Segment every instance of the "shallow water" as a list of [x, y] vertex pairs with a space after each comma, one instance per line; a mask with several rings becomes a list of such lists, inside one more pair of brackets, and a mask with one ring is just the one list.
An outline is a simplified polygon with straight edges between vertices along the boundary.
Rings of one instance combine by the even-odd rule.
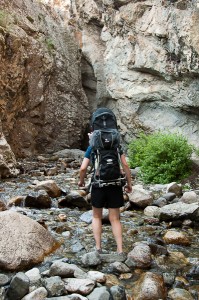
[[[53, 199], [53, 207], [50, 209], [32, 209], [23, 207], [12, 207], [11, 209], [21, 212], [33, 219], [44, 223], [52, 234], [61, 245], [59, 249], [54, 253], [45, 258], [44, 262], [38, 266], [43, 271], [48, 268], [50, 263], [56, 258], [67, 258], [74, 263], [80, 263], [81, 256], [85, 253], [94, 250], [94, 241], [91, 224], [88, 224], [80, 220], [80, 216], [84, 211], [77, 208], [58, 208], [57, 199]], [[199, 278], [194, 278], [190, 271], [195, 265], [199, 263], [199, 224], [194, 224], [194, 227], [188, 227], [184, 228], [180, 227], [175, 229], [185, 231], [192, 241], [191, 246], [167, 245], [167, 250], [172, 253], [182, 253], [189, 263], [183, 265], [183, 259], [177, 259], [173, 261], [163, 255], [152, 256], [153, 262], [151, 267], [146, 270], [164, 274], [162, 273], [170, 274], [167, 276], [174, 277], [173, 282], [169, 287], [175, 286], [176, 282], [175, 277], [180, 275], [188, 281], [188, 286], [181, 284], [183, 288], [192, 289], [196, 292], [199, 285]], [[128, 253], [133, 249], [133, 243], [141, 241], [152, 242], [156, 243], [163, 242], [162, 238], [165, 232], [171, 228], [171, 224], [165, 222], [150, 224], [150, 218], [144, 215], [142, 210], [135, 209], [121, 212], [121, 220], [123, 228], [123, 239], [124, 251]], [[65, 193], [70, 190], [77, 190], [77, 170], [72, 169], [68, 169], [64, 172], [53, 176], [45, 176], [39, 171], [40, 176], [32, 176], [28, 171], [24, 174], [20, 175], [16, 178], [2, 180], [0, 184], [0, 199], [7, 203], [12, 197], [21, 195], [24, 196], [33, 191], [32, 186], [35, 180], [44, 180], [53, 179], [63, 191]], [[104, 251], [111, 252], [116, 252], [116, 245], [112, 233], [110, 224], [103, 224], [102, 246]], [[132, 287], [138, 278], [139, 273], [144, 271], [134, 270], [129, 278], [120, 276], [119, 283], [125, 286], [130, 296]], [[66, 222], [61, 222], [57, 216], [61, 213], [67, 214]], [[69, 237], [64, 237], [62, 232], [69, 232]], [[106, 266], [98, 266], [97, 269], [101, 270]]]

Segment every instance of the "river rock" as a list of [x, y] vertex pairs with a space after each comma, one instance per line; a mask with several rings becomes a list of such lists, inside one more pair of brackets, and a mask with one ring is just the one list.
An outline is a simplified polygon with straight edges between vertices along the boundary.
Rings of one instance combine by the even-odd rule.
[[52, 297], [55, 296], [59, 296], [64, 295], [65, 290], [64, 283], [61, 279], [61, 277], [57, 276], [53, 276], [49, 278], [47, 278], [43, 280], [44, 286], [46, 289], [48, 293], [48, 296]]
[[55, 250], [58, 245], [57, 243], [47, 230], [37, 222], [33, 220], [28, 217], [16, 212], [10, 211], [0, 212], [0, 225], [1, 231], [0, 242], [1, 246], [0, 257], [0, 268], [10, 270], [15, 270], [21, 268], [29, 267], [33, 265], [43, 261], [45, 255], [50, 253]]
[[12, 279], [9, 288], [8, 288], [6, 296], [7, 296], [8, 300], [19, 300], [23, 298], [27, 293], [28, 295], [29, 289], [29, 284], [30, 286], [29, 278], [22, 272], [18, 272]]
[[38, 268], [34, 268], [29, 270], [24, 274], [29, 278], [30, 282], [31, 285], [36, 284], [41, 280], [41, 276], [40, 272]]
[[117, 285], [121, 284], [120, 283], [120, 282], [117, 276], [113, 274], [106, 274], [106, 286], [110, 288], [111, 287]]
[[41, 209], [42, 208], [50, 208], [52, 203], [51, 199], [47, 192], [43, 190], [39, 190], [38, 192], [33, 192], [26, 196], [24, 201], [24, 205], [28, 207], [37, 208]]
[[[159, 241], [155, 239], [147, 239], [146, 244], [150, 247], [151, 251], [152, 254], [155, 255], [167, 255], [168, 253], [167, 249], [165, 245], [161, 245], [163, 244], [163, 240]], [[160, 243], [162, 244], [159, 244]]]
[[175, 193], [175, 195], [179, 197], [180, 196], [182, 195], [182, 187], [181, 185], [176, 183], [177, 182], [173, 182], [169, 184], [168, 185], [166, 191], [168, 193]]
[[169, 202], [170, 202], [176, 198], [176, 194], [173, 192], [169, 192], [167, 193], [162, 195], [162, 197], [166, 199], [168, 203]]
[[110, 295], [107, 288], [105, 287], [98, 287], [94, 289], [87, 297], [88, 300], [99, 300], [103, 299], [104, 300], [108, 300], [110, 299]]
[[147, 206], [152, 204], [153, 200], [153, 195], [152, 193], [145, 190], [143, 188], [141, 185], [135, 185], [131, 194], [129, 194], [129, 201], [139, 207], [144, 208]]
[[87, 224], [91, 224], [92, 222], [93, 213], [92, 210], [90, 210], [85, 212], [80, 216], [80, 220], [81, 220], [87, 223]]
[[126, 253], [121, 253], [119, 254], [115, 252], [113, 253], [104, 253], [100, 254], [100, 255], [102, 262], [110, 263], [118, 261], [116, 262], [123, 262], [125, 261], [127, 257]]
[[55, 182], [54, 180], [45, 180], [47, 181], [43, 181], [37, 182], [36, 186], [33, 188], [36, 190], [45, 190], [48, 194], [50, 197], [55, 198], [60, 197], [62, 192], [61, 190]]
[[184, 192], [183, 195], [180, 200], [181, 201], [184, 203], [190, 204], [193, 203], [199, 203], [199, 196], [193, 191], [187, 191], [189, 192]]
[[194, 299], [191, 294], [187, 290], [178, 288], [173, 288], [175, 289], [170, 290], [168, 294], [168, 296], [169, 296], [171, 300], [194, 300]]
[[159, 212], [159, 216], [158, 216], [161, 221], [176, 220], [180, 219], [184, 219], [199, 220], [199, 205], [197, 204], [188, 204], [180, 202], [178, 202], [176, 203], [167, 205], [161, 208], [160, 208]]
[[66, 194], [65, 198], [59, 200], [58, 202], [59, 206], [64, 207], [76, 207], [90, 209], [91, 207], [90, 203], [87, 202], [84, 197], [79, 194], [80, 193], [76, 191], [72, 191], [67, 195]]
[[8, 276], [4, 274], [0, 274], [0, 287], [5, 285], [9, 283], [10, 280]]
[[106, 279], [105, 273], [104, 275], [102, 272], [96, 271], [88, 271], [87, 276], [87, 278], [100, 283], [105, 283]]
[[117, 262], [114, 262], [109, 265], [109, 269], [111, 272], [112, 273], [116, 274], [120, 274], [129, 273], [130, 272], [130, 268], [128, 267], [127, 266], [125, 263], [119, 262], [115, 261]]
[[184, 232], [179, 232], [175, 230], [168, 230], [163, 237], [164, 241], [168, 244], [184, 245], [187, 246], [191, 244], [191, 242]]
[[182, 252], [176, 252], [168, 251], [168, 255], [165, 255], [159, 256], [155, 258], [157, 265], [161, 266], [161, 267], [165, 268], [165, 266], [170, 265], [172, 264], [174, 268], [179, 269], [179, 270], [184, 268], [185, 266], [189, 265], [189, 261], [188, 260]]
[[9, 207], [14, 206], [23, 206], [25, 199], [26, 196], [19, 195], [19, 196], [12, 197], [8, 202], [8, 205]]
[[88, 266], [94, 266], [99, 265], [102, 261], [101, 256], [97, 251], [93, 251], [88, 253], [87, 253], [83, 255], [81, 260], [83, 265]]
[[79, 269], [76, 265], [67, 263], [60, 261], [55, 261], [51, 266], [49, 272], [50, 276], [70, 277], [72, 277], [74, 276], [74, 272]]
[[22, 298], [21, 300], [45, 300], [47, 296], [47, 291], [44, 287], [40, 287], [36, 289]]
[[159, 208], [155, 206], [147, 206], [144, 210], [144, 214], [147, 216], [152, 217], [156, 217], [157, 216], [159, 212]]
[[121, 284], [120, 286], [116, 285], [118, 286], [113, 286], [110, 288], [110, 292], [112, 296], [113, 299], [116, 300], [125, 300], [127, 299], [125, 289]]
[[162, 276], [151, 272], [147, 272], [142, 274], [140, 278], [136, 283], [135, 288], [133, 288], [133, 290], [134, 300], [142, 300], [140, 299], [147, 300], [158, 300], [163, 299], [161, 300], [166, 300], [166, 289], [164, 285], [164, 281]]
[[159, 197], [159, 198], [153, 201], [153, 205], [160, 207], [162, 207], [166, 205], [167, 205], [167, 200], [163, 197]]
[[70, 293], [78, 293], [83, 295], [87, 295], [90, 294], [93, 290], [95, 286], [95, 281], [89, 279], [85, 279], [67, 278], [69, 279], [64, 278], [63, 280], [65, 284], [65, 289]]
[[150, 266], [152, 261], [151, 252], [150, 247], [146, 244], [139, 242], [138, 242], [134, 244], [134, 246], [133, 250], [129, 252], [127, 258], [126, 262], [125, 262], [128, 267], [142, 268], [146, 268]]
[[199, 280], [199, 262], [198, 262], [192, 267], [191, 268], [187, 274], [187, 278], [191, 278], [194, 279]]

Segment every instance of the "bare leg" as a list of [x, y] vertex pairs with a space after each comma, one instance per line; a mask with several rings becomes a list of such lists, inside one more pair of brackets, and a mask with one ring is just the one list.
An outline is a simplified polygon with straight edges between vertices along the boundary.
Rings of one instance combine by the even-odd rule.
[[96, 250], [101, 249], [101, 242], [102, 226], [102, 212], [103, 208], [98, 208], [92, 207], [93, 211], [93, 215], [92, 224], [93, 232], [96, 245]]
[[119, 253], [123, 252], [122, 243], [122, 226], [120, 220], [120, 209], [118, 208], [109, 208], [109, 219], [112, 227], [112, 231], [117, 245], [117, 252]]

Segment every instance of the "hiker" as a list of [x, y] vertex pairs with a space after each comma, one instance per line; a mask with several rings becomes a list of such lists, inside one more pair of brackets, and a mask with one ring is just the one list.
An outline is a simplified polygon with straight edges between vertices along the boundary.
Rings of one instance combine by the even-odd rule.
[[[102, 151], [100, 152], [101, 158], [105, 155], [109, 154], [114, 155], [119, 148], [119, 154], [118, 152], [119, 160], [118, 167], [115, 161], [111, 167], [111, 162], [115, 160], [110, 157], [107, 159], [108, 165], [104, 167], [102, 160], [100, 161], [101, 165], [97, 167], [95, 165], [94, 175], [91, 181], [91, 201], [93, 214], [92, 225], [94, 237], [96, 245], [96, 250], [100, 253], [102, 253], [101, 245], [102, 225], [102, 217], [103, 207], [108, 208], [109, 212], [109, 219], [112, 227], [112, 231], [117, 245], [117, 254], [123, 254], [122, 237], [122, 226], [120, 220], [120, 207], [124, 206], [123, 189], [128, 193], [132, 192], [131, 173], [121, 146], [116, 149], [112, 150], [112, 148], [105, 145]], [[90, 135], [90, 144], [87, 149], [82, 163], [80, 169], [80, 179], [78, 183], [79, 187], [84, 187], [87, 168], [92, 160], [100, 160], [97, 156], [99, 146], [97, 146], [97, 150], [93, 151], [95, 148], [95, 136], [98, 135], [96, 140], [100, 134], [100, 142], [104, 141], [108, 144], [109, 136], [112, 140], [113, 135], [118, 133], [117, 129], [115, 129], [117, 125], [112, 125], [108, 120], [110, 112], [115, 123], [116, 121], [114, 114], [109, 109], [99, 108], [93, 115], [95, 118], [96, 114], [98, 118], [95, 125], [92, 124], [92, 130], [94, 130]], [[120, 178], [114, 179], [113, 175], [117, 168], [123, 169], [123, 174], [120, 175]], [[105, 175], [105, 169], [109, 167], [112, 178], [108, 180]], [[108, 118], [102, 120], [106, 130], [100, 129], [101, 125], [99, 118]], [[100, 180], [100, 171], [104, 169], [104, 177], [106, 180]], [[115, 138], [116, 141], [111, 140], [111, 145], [116, 144], [117, 138]], [[126, 178], [124, 186], [124, 174]], [[110, 126], [115, 128], [110, 129]], [[105, 134], [105, 139], [102, 135]]]

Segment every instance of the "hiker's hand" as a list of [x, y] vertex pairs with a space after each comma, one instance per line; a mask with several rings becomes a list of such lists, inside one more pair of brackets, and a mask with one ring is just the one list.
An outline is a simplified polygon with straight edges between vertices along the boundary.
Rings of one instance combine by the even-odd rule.
[[132, 186], [127, 184], [128, 185], [125, 185], [124, 189], [127, 193], [131, 193], [132, 191]]
[[80, 181], [78, 183], [79, 188], [80, 187], [85, 187], [85, 183]]

